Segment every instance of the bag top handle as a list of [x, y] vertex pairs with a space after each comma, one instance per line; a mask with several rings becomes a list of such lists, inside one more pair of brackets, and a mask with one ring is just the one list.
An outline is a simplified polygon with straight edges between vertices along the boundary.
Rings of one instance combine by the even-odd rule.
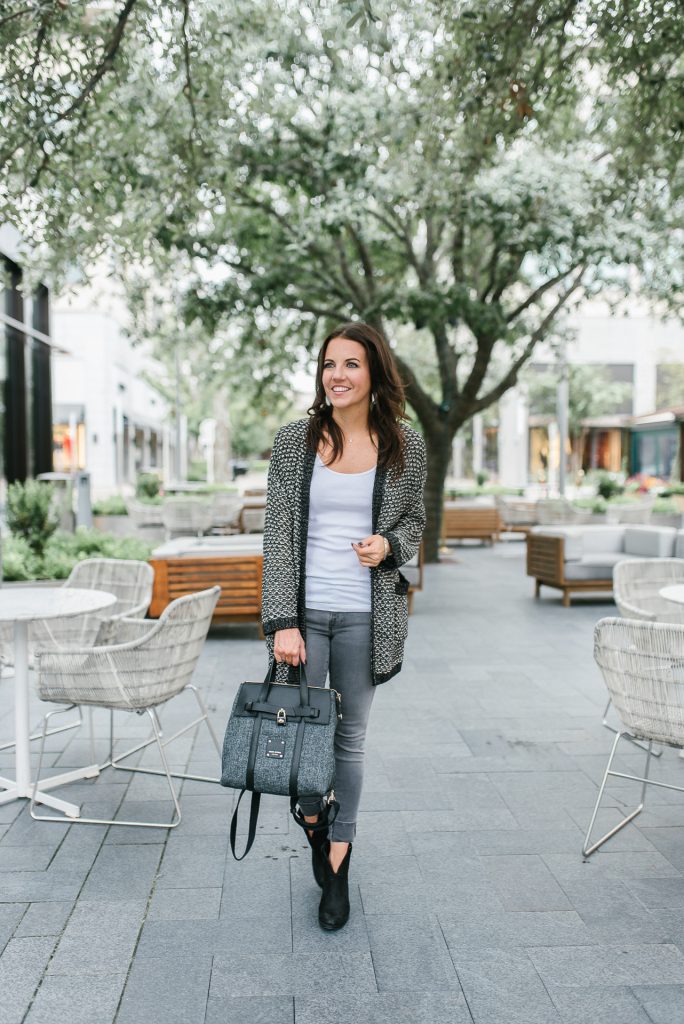
[[[271, 684], [275, 681], [277, 663], [274, 658], [271, 662], [258, 698], [259, 701], [267, 702]], [[309, 707], [309, 692], [305, 668], [300, 661], [299, 668], [300, 703], [302, 707]]]

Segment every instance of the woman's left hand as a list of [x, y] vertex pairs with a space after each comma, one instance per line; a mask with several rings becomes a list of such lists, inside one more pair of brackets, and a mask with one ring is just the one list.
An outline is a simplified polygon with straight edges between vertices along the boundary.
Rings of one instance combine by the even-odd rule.
[[379, 535], [372, 535], [357, 543], [352, 542], [352, 546], [356, 553], [360, 564], [367, 567], [374, 567], [380, 564], [385, 558], [385, 540], [383, 536]]

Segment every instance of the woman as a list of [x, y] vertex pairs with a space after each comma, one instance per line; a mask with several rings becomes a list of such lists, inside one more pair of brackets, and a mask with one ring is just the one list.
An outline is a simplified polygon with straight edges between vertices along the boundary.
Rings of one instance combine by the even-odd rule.
[[[324, 686], [329, 672], [331, 686], [341, 694], [342, 715], [335, 736], [335, 792], [340, 811], [329, 832], [307, 830], [315, 878], [323, 890], [319, 911], [319, 924], [328, 931], [344, 926], [349, 916], [348, 873], [363, 778], [364, 740], [375, 687], [400, 672], [408, 622], [407, 581], [397, 569], [417, 553], [425, 521], [423, 494], [426, 470], [425, 446], [420, 435], [402, 422], [404, 411], [403, 389], [389, 346], [378, 332], [365, 323], [345, 323], [326, 337], [317, 359], [316, 396], [308, 418], [285, 425], [275, 437], [269, 471], [264, 544], [262, 619], [270, 655], [278, 662], [276, 679], [296, 681], [295, 668], [305, 662], [308, 684]], [[316, 825], [322, 807], [319, 799], [303, 798], [299, 802], [306, 821]]]

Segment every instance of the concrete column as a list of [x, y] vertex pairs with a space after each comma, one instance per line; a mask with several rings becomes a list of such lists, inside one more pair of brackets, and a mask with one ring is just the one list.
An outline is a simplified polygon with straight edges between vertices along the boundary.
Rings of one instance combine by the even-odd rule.
[[507, 487], [522, 488], [526, 487], [528, 482], [529, 442], [527, 399], [523, 389], [517, 387], [508, 390], [499, 401], [499, 427], [497, 440], [498, 448], [499, 483]]
[[473, 473], [476, 474], [483, 469], [484, 457], [484, 439], [483, 418], [481, 414], [477, 413], [472, 418], [472, 457]]
[[634, 364], [633, 409], [633, 415], [644, 415], [656, 410], [656, 392], [657, 364], [655, 360], [643, 361], [637, 359]]
[[452, 445], [452, 476], [457, 479], [463, 479], [463, 464], [464, 444], [462, 435], [458, 434], [453, 438]]

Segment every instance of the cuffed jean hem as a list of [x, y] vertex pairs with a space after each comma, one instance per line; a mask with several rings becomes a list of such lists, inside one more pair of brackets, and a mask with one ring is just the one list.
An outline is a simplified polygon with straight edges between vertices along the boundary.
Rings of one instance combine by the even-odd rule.
[[[343, 821], [336, 818], [328, 832], [328, 837], [330, 841], [351, 843], [355, 840], [356, 834], [356, 823]], [[323, 805], [323, 801], [316, 797], [304, 797], [299, 799], [299, 805], [303, 814], [307, 816], [312, 816], [319, 813], [322, 809]]]

